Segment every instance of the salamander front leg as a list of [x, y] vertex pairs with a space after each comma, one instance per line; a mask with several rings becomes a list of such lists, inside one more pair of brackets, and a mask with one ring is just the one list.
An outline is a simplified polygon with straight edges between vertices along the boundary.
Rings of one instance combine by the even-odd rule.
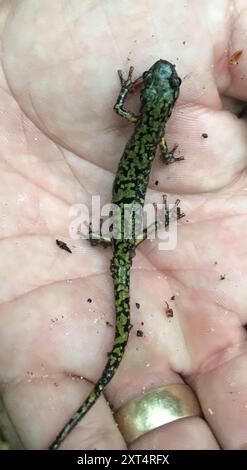
[[132, 81], [132, 78], [134, 67], [130, 67], [128, 75], [126, 79], [123, 78], [123, 74], [121, 70], [118, 70], [119, 80], [120, 78], [121, 88], [116, 103], [114, 107], [115, 112], [120, 116], [125, 118], [126, 119], [130, 122], [134, 123], [137, 121], [138, 117], [133, 113], [125, 108], [124, 107], [124, 103], [127, 96], [133, 90], [142, 83], [142, 77], [137, 79], [134, 81]]
[[174, 157], [174, 154], [176, 150], [178, 147], [178, 145], [175, 145], [171, 151], [169, 151], [166, 141], [164, 136], [163, 136], [160, 141], [159, 146], [160, 148], [162, 161], [167, 165], [175, 162], [178, 161], [184, 160], [184, 158], [183, 156], [179, 157]]

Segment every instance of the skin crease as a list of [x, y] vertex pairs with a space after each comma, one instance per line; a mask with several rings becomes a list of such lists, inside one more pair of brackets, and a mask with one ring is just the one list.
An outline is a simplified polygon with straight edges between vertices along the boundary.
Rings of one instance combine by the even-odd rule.
[[[164, 191], [172, 203], [179, 194], [186, 217], [179, 222], [177, 249], [170, 251], [158, 251], [158, 241], [144, 243], [136, 251], [131, 274], [131, 321], [133, 325], [124, 359], [105, 396], [115, 409], [143, 391], [165, 384], [187, 382], [198, 396], [206, 419], [194, 418], [177, 421], [147, 434], [131, 445], [131, 449], [203, 449], [247, 449], [246, 421], [247, 409], [246, 281], [247, 253], [243, 237], [247, 229], [246, 174], [247, 137], [246, 120], [235, 117], [236, 99], [247, 101], [247, 61], [245, 50], [236, 65], [229, 65], [228, 56], [246, 46], [247, 14], [244, 0], [232, 2], [224, 0], [203, 2], [179, 0], [79, 2], [25, 0], [21, 1], [0, 2], [1, 60], [1, 140], [1, 186], [0, 193], [1, 269], [2, 276], [0, 318], [0, 379], [3, 404], [24, 448], [45, 449], [79, 405], [103, 370], [106, 356], [112, 345], [113, 329], [106, 322], [114, 323], [113, 287], [109, 269], [110, 251], [92, 247], [85, 241], [72, 241], [68, 238], [69, 208], [74, 203], [90, 204], [90, 194], [101, 194], [101, 204], [110, 202], [113, 178], [124, 147], [132, 131], [132, 126], [115, 115], [112, 108], [119, 90], [117, 68], [128, 71], [129, 63], [135, 66], [135, 78], [161, 57], [173, 62], [183, 81], [179, 99], [166, 130], [170, 149], [175, 143], [186, 160], [166, 167], [157, 157], [152, 168], [147, 201], [160, 202]], [[117, 428], [106, 400], [101, 398], [60, 447], [66, 449], [126, 449], [124, 440]], [[66, 241], [74, 254], [60, 250], [55, 243], [56, 238]], [[174, 317], [166, 318], [166, 300], [173, 309]], [[138, 95], [130, 106], [138, 109]], [[135, 332], [141, 329], [145, 335], [138, 337]]]

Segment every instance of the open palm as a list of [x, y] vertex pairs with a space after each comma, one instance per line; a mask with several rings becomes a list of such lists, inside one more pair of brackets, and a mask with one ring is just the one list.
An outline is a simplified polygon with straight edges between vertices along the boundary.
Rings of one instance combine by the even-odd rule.
[[[228, 0], [202, 2], [192, 1], [186, 6], [184, 0], [156, 0], [150, 3], [126, 1], [87, 2], [54, 0], [12, 2], [8, 0], [0, 3], [1, 33], [1, 85], [0, 89], [1, 135], [0, 144], [1, 168], [0, 211], [1, 251], [0, 364], [1, 399], [24, 448], [46, 448], [82, 401], [102, 372], [114, 335], [114, 305], [112, 281], [109, 269], [111, 250], [91, 247], [86, 240], [69, 239], [70, 209], [73, 204], [83, 204], [91, 208], [91, 195], [100, 195], [102, 205], [111, 201], [112, 183], [123, 148], [133, 128], [114, 114], [112, 108], [119, 89], [117, 68], [127, 71], [131, 62], [138, 77], [159, 58], [174, 62], [182, 81], [181, 93], [166, 132], [170, 148], [176, 143], [185, 160], [166, 167], [158, 157], [153, 166], [147, 200], [160, 203], [165, 192], [172, 203], [179, 195], [185, 216], [179, 223], [177, 248], [170, 251], [158, 251], [158, 241], [146, 241], [137, 251], [131, 275], [131, 316], [133, 326], [125, 356], [117, 373], [107, 389], [106, 397], [114, 410], [142, 392], [166, 384], [185, 382], [192, 386], [200, 401], [205, 417], [179, 420], [155, 430], [139, 439], [130, 447], [147, 449], [204, 448], [242, 448], [247, 445], [246, 420], [247, 413], [246, 324], [246, 288], [247, 254], [245, 235], [247, 227], [246, 178], [247, 136], [245, 119], [236, 117], [237, 100], [247, 100], [247, 60], [244, 51], [237, 61], [229, 60], [230, 55], [243, 47], [247, 18], [243, 0], [235, 1], [235, 9], [230, 10]], [[102, 397], [61, 446], [65, 449], [124, 449], [126, 445], [117, 427], [106, 399]], [[66, 241], [73, 254], [58, 249], [55, 239]], [[167, 301], [175, 314], [170, 319], [165, 315]], [[138, 97], [134, 97], [133, 106], [138, 106]], [[232, 99], [222, 101], [223, 95]]]

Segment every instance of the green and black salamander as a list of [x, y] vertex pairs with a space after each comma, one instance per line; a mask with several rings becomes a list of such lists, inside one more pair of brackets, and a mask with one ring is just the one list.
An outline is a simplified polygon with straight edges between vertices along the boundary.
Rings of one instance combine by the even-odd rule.
[[[170, 116], [175, 103], [178, 97], [181, 81], [177, 74], [174, 65], [164, 60], [158, 60], [149, 70], [144, 73], [142, 78], [132, 81], [133, 66], [129, 69], [128, 79], [124, 80], [121, 70], [119, 73], [121, 88], [114, 110], [121, 116], [135, 124], [134, 131], [124, 150], [114, 182], [112, 194], [112, 202], [120, 207], [120, 217], [123, 222], [125, 204], [134, 205], [138, 204], [143, 208], [152, 163], [158, 146], [166, 164], [183, 158], [174, 158], [173, 151], [168, 152], [164, 136], [164, 127]], [[144, 230], [142, 238], [130, 237], [126, 239], [122, 223], [119, 230], [119, 237], [105, 239], [90, 233], [91, 244], [101, 243], [112, 246], [113, 256], [111, 264], [111, 271], [114, 285], [116, 318], [115, 337], [112, 350], [109, 356], [101, 377], [95, 385], [90, 394], [57, 436], [48, 449], [56, 450], [76, 425], [94, 404], [114, 375], [123, 357], [130, 330], [130, 271], [132, 263], [132, 259], [136, 246], [146, 239], [149, 231], [157, 228], [157, 224]], [[141, 104], [138, 117], [123, 107], [128, 93], [140, 84], [141, 82]]]

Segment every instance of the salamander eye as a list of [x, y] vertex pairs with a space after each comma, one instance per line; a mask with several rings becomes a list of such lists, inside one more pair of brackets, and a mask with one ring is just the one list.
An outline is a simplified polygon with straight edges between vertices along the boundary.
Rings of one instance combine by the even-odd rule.
[[174, 88], [178, 88], [181, 84], [182, 80], [181, 82], [181, 79], [177, 76], [172, 75], [170, 78], [170, 85]]

